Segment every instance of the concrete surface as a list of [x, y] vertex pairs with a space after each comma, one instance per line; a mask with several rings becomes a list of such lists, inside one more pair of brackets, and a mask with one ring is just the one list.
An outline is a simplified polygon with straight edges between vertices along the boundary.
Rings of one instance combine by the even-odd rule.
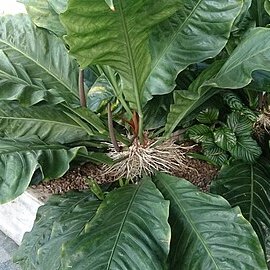
[[25, 232], [31, 231], [36, 216], [37, 208], [43, 204], [38, 198], [36, 194], [32, 194], [31, 192], [27, 191], [13, 201], [2, 205], [0, 205], [0, 230], [18, 244], [20, 245], [22, 239]]
[[12, 257], [14, 253], [17, 249], [18, 248], [17, 244], [8, 237], [2, 232], [0, 230], [0, 270], [17, 270], [21, 269], [20, 267], [12, 262]]

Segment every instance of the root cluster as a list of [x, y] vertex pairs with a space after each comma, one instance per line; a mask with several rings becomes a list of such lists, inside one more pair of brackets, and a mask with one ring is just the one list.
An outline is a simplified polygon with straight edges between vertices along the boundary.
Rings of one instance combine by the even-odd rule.
[[269, 112], [265, 112], [261, 114], [260, 114], [256, 123], [256, 125], [258, 125], [264, 128], [265, 131], [269, 134], [270, 134], [270, 114]]
[[175, 171], [179, 171], [179, 169], [186, 169], [187, 167], [184, 163], [186, 151], [193, 147], [191, 146], [187, 147], [181, 146], [177, 144], [172, 140], [168, 140], [159, 144], [157, 141], [149, 141], [147, 145], [142, 145], [136, 138], [132, 145], [123, 149], [121, 152], [118, 152], [113, 149], [109, 152], [109, 156], [115, 161], [115, 164], [110, 166], [104, 165], [103, 169], [105, 178], [115, 181], [121, 178], [124, 178], [132, 181], [142, 177], [142, 175], [151, 175], [158, 171], [169, 173], [173, 173]]

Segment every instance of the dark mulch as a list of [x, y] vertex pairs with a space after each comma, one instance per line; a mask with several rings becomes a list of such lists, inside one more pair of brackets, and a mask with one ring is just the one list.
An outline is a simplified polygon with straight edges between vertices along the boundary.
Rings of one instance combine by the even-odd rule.
[[[44, 182], [36, 186], [31, 186], [38, 192], [40, 192], [45, 195], [39, 199], [46, 199], [47, 196], [51, 194], [61, 194], [66, 192], [70, 190], [83, 190], [88, 188], [88, 185], [84, 178], [90, 177], [99, 180], [99, 182], [106, 182], [108, 179], [103, 179], [100, 168], [92, 164], [88, 163], [83, 165], [76, 168], [70, 170], [62, 177], [58, 179]], [[174, 173], [174, 175], [188, 180], [192, 183], [197, 186], [204, 191], [208, 191], [211, 181], [217, 174], [218, 168], [203, 161], [187, 157], [185, 163], [189, 169], [182, 169]]]

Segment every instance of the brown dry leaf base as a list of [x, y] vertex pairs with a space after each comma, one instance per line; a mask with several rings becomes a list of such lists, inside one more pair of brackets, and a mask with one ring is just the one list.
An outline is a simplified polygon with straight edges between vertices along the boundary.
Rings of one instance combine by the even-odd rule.
[[[94, 179], [99, 179], [99, 183], [106, 182], [110, 182], [110, 179], [105, 179], [99, 166], [88, 163], [73, 169], [69, 171], [62, 177], [58, 179], [44, 182], [36, 186], [32, 186], [36, 192], [40, 192], [45, 195], [39, 198], [44, 200], [48, 195], [53, 194], [61, 194], [66, 192], [70, 190], [83, 190], [88, 188], [88, 184], [84, 181], [85, 177], [90, 177]], [[184, 164], [190, 169], [183, 169], [173, 172], [175, 176], [186, 179], [204, 191], [208, 191], [211, 181], [217, 174], [218, 168], [203, 161], [186, 157]]]

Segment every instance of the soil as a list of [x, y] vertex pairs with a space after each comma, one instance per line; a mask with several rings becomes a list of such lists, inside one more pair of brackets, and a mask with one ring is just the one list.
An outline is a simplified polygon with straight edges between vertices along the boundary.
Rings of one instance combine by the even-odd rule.
[[[88, 184], [85, 180], [85, 178], [89, 177], [93, 179], [99, 179], [98, 183], [110, 182], [110, 179], [105, 179], [101, 172], [101, 168], [99, 166], [88, 163], [77, 167], [70, 170], [61, 178], [49, 181], [45, 181], [38, 185], [31, 187], [35, 189], [31, 191], [37, 194], [40, 193], [45, 194], [38, 199], [45, 200], [51, 194], [61, 194], [66, 192], [70, 190], [83, 190], [88, 188]], [[185, 161], [185, 165], [187, 165], [187, 169], [182, 169], [173, 173], [173, 174], [178, 177], [188, 180], [192, 183], [200, 188], [201, 190], [206, 192], [209, 191], [209, 186], [212, 180], [218, 173], [218, 168], [214, 166], [203, 161], [187, 157]]]

